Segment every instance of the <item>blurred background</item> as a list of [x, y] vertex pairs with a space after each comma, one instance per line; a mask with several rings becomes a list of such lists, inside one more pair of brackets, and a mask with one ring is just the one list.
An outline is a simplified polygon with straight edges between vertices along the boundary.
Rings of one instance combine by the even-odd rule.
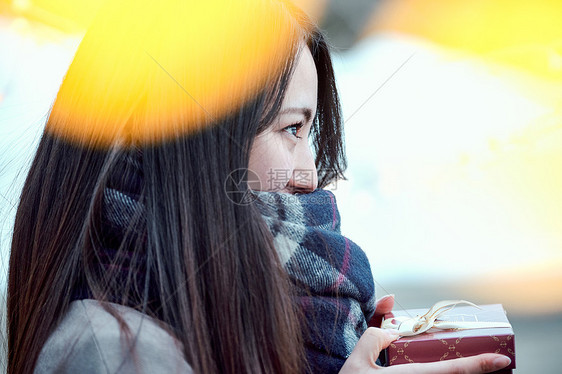
[[[555, 0], [528, 1], [518, 0], [298, 0], [301, 5], [321, 24], [334, 48], [334, 60], [344, 113], [348, 162], [347, 180], [333, 186], [342, 216], [342, 231], [364, 249], [372, 263], [378, 294], [395, 293], [398, 308], [425, 308], [442, 299], [466, 299], [479, 304], [502, 303], [516, 333], [517, 372], [558, 373], [557, 353], [562, 349], [561, 339], [552, 332], [562, 330], [562, 62], [562, 2]], [[0, 0], [0, 285], [5, 289], [11, 227], [20, 189], [50, 107], [75, 50], [100, 1], [91, 0]]]

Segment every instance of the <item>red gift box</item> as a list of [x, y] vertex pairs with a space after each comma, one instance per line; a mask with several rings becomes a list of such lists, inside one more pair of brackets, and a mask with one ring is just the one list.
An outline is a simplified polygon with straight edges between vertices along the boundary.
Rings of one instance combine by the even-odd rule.
[[[515, 367], [515, 354], [514, 333], [512, 327], [503, 327], [501, 328], [454, 329], [443, 330], [432, 328], [426, 332], [419, 335], [403, 337], [395, 341], [386, 349], [382, 358], [386, 366], [410, 363], [417, 363], [432, 362], [477, 355], [483, 353], [498, 353], [507, 356], [511, 359], [511, 364], [499, 372], [504, 373], [510, 373]], [[501, 304], [482, 305], [480, 309], [470, 306], [458, 306], [439, 318], [438, 320], [480, 322], [509, 322]], [[424, 315], [428, 309], [411, 309], [406, 311], [394, 311], [386, 315], [385, 320], [403, 316], [412, 317]]]

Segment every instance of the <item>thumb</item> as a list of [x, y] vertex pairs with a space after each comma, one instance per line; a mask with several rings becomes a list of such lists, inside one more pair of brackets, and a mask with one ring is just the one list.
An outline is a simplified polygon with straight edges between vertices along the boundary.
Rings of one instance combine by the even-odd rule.
[[393, 294], [389, 294], [391, 295], [386, 295], [376, 301], [376, 306], [375, 315], [383, 315], [392, 311], [395, 302], [395, 298]]
[[399, 338], [398, 330], [388, 329], [383, 330], [378, 328], [369, 327], [361, 337], [339, 373], [341, 374], [348, 373], [358, 373], [363, 372], [371, 368], [377, 368], [376, 361], [381, 351], [390, 345], [391, 342]]
[[376, 301], [376, 308], [373, 316], [368, 323], [369, 326], [380, 327], [381, 325], [382, 319], [384, 315], [391, 312], [393, 308], [394, 304], [394, 296], [393, 294], [387, 295], [381, 298]]

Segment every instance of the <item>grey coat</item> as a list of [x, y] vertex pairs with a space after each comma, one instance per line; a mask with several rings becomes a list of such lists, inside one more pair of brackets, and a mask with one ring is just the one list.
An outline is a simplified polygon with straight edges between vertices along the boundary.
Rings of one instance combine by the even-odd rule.
[[129, 341], [122, 335], [117, 319], [105, 310], [97, 300], [78, 300], [71, 303], [68, 311], [59, 325], [49, 338], [42, 349], [35, 370], [36, 374], [67, 373], [102, 373], [106, 374], [151, 373], [194, 373], [183, 357], [180, 343], [171, 335], [151, 318], [131, 308], [109, 303], [121, 316], [130, 329], [131, 333]]

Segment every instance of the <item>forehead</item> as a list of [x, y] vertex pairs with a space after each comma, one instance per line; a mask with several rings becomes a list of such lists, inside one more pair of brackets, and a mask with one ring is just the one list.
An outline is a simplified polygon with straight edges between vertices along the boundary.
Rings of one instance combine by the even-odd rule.
[[287, 89], [287, 91], [282, 106], [282, 110], [291, 107], [301, 107], [308, 108], [315, 112], [317, 103], [317, 98], [318, 80], [316, 67], [311, 53], [308, 47], [304, 46], [300, 51], [295, 62], [295, 67]]

